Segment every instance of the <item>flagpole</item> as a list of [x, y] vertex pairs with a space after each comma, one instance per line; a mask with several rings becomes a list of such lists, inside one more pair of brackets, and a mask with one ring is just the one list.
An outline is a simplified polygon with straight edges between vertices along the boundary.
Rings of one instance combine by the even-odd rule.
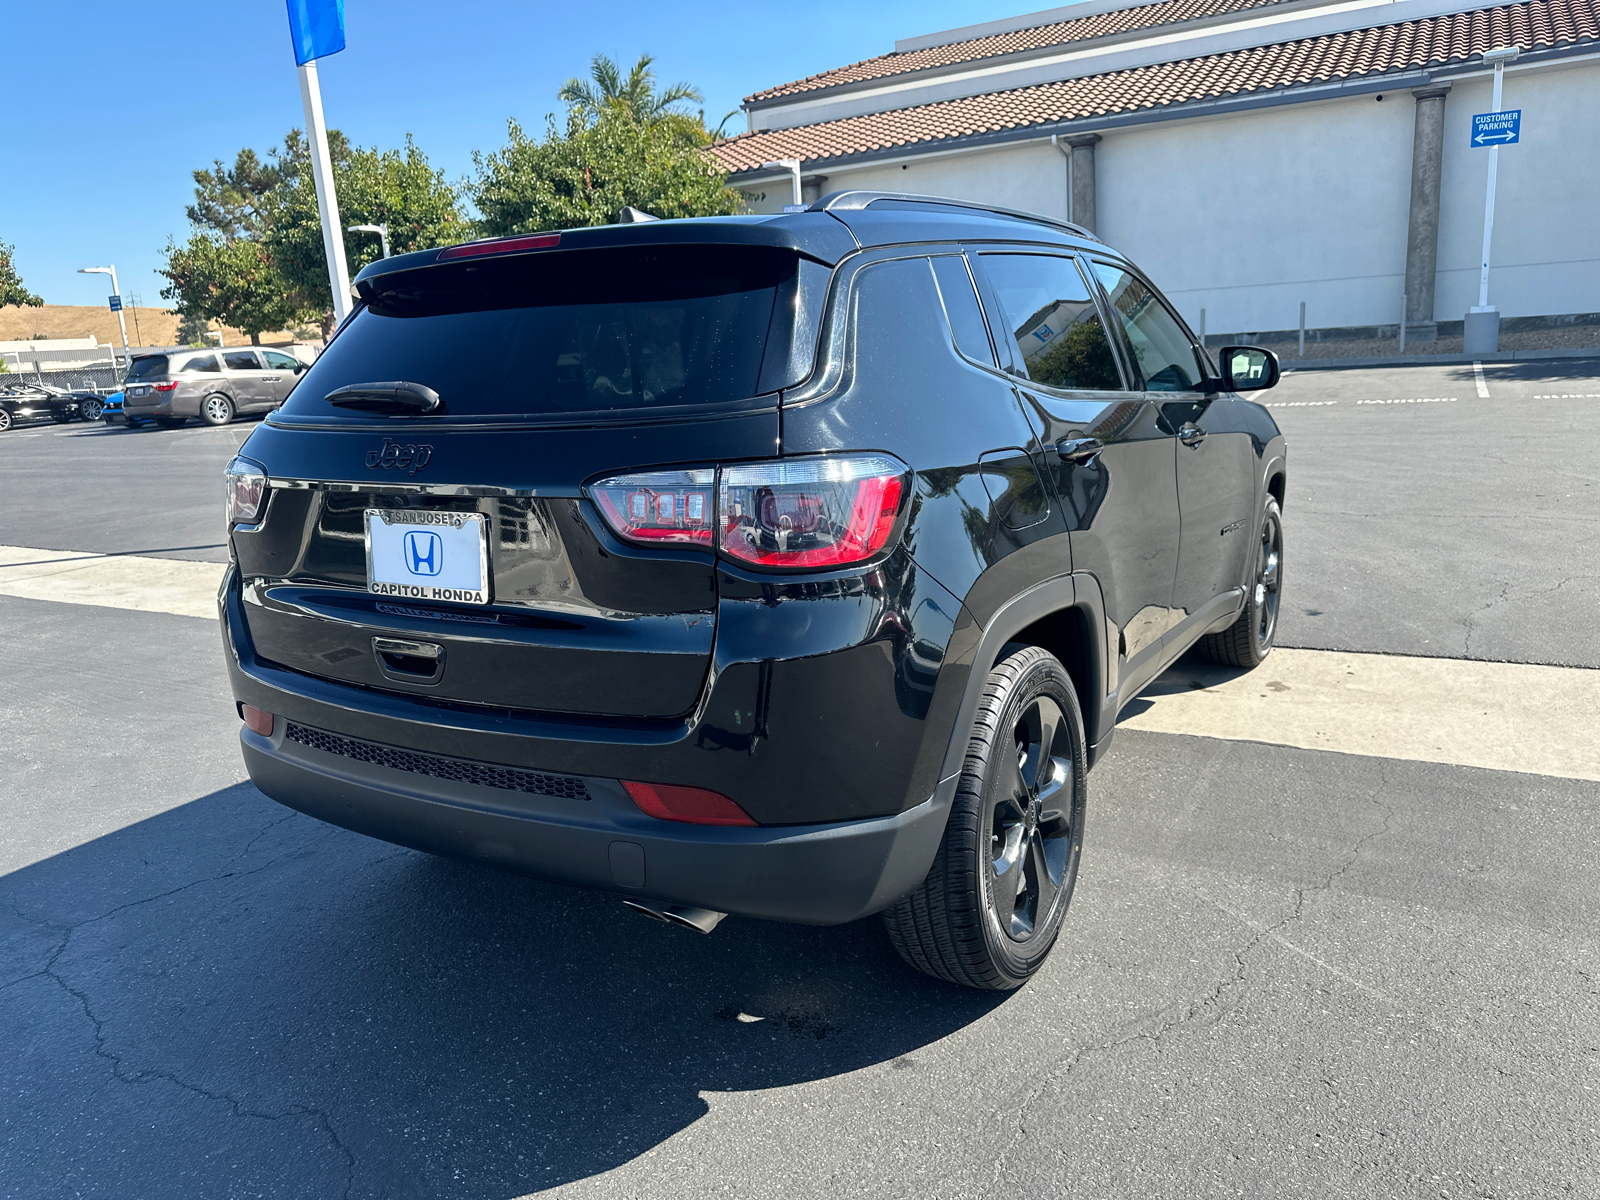
[[344, 321], [351, 309], [351, 289], [329, 151], [315, 58], [298, 66], [300, 85], [307, 126], [307, 132], [332, 294], [336, 324]]

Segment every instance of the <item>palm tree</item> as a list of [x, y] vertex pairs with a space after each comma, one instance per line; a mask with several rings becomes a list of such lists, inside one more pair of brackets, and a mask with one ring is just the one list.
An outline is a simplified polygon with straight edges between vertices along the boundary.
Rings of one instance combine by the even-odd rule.
[[655, 76], [651, 68], [653, 55], [643, 54], [624, 78], [617, 63], [604, 54], [595, 54], [591, 64], [591, 82], [575, 78], [569, 79], [560, 89], [558, 97], [569, 104], [596, 112], [609, 108], [623, 109], [643, 123], [686, 115], [672, 110], [673, 106], [685, 101], [704, 103], [702, 93], [689, 83], [676, 83], [658, 92], [655, 87]]

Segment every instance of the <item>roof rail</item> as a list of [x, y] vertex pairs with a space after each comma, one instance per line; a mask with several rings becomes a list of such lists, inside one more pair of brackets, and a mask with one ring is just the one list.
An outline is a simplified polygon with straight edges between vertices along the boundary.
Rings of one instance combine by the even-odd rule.
[[825, 195], [807, 207], [807, 211], [819, 212], [864, 210], [877, 200], [890, 200], [927, 203], [974, 210], [1008, 218], [1040, 223], [1066, 230], [1076, 236], [1097, 242], [1102, 241], [1094, 233], [1083, 227], [1070, 222], [1026, 211], [944, 197], [907, 193], [866, 190], [844, 190]]

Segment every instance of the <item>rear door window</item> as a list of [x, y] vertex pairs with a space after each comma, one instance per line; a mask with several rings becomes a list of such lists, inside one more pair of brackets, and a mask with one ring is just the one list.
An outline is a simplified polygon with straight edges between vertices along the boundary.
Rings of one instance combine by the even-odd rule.
[[1119, 318], [1148, 391], [1198, 391], [1207, 375], [1201, 355], [1178, 320], [1142, 280], [1121, 267], [1097, 261], [1093, 265]]
[[1073, 259], [1060, 256], [1006, 253], [981, 255], [981, 262], [1002, 309], [1028, 379], [1045, 386], [1067, 390], [1123, 390], [1124, 382], [1093, 295]]
[[296, 372], [301, 369], [301, 361], [288, 354], [271, 350], [264, 350], [260, 352], [264, 358], [268, 369]]
[[367, 302], [312, 365], [282, 411], [288, 418], [363, 419], [360, 414], [326, 404], [327, 394], [347, 384], [399, 380], [423, 384], [439, 394], [450, 417], [564, 417], [600, 419], [688, 407], [725, 405], [755, 397], [778, 289], [793, 280], [798, 265], [794, 253], [750, 246], [670, 245], [551, 252], [420, 268], [375, 280]]
[[204, 354], [191, 357], [178, 367], [178, 371], [191, 372], [203, 372], [220, 373], [221, 369], [214, 354]]

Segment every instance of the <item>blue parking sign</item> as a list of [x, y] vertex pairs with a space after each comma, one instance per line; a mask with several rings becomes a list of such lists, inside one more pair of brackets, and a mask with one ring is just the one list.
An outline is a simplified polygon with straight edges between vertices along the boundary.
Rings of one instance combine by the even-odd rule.
[[113, 294], [108, 299], [109, 307], [110, 311], [115, 312], [121, 311], [122, 307], [122, 301], [120, 295]]
[[1492, 113], [1474, 114], [1472, 118], [1471, 145], [1480, 148], [1490, 146], [1516, 144], [1520, 139], [1520, 109]]

